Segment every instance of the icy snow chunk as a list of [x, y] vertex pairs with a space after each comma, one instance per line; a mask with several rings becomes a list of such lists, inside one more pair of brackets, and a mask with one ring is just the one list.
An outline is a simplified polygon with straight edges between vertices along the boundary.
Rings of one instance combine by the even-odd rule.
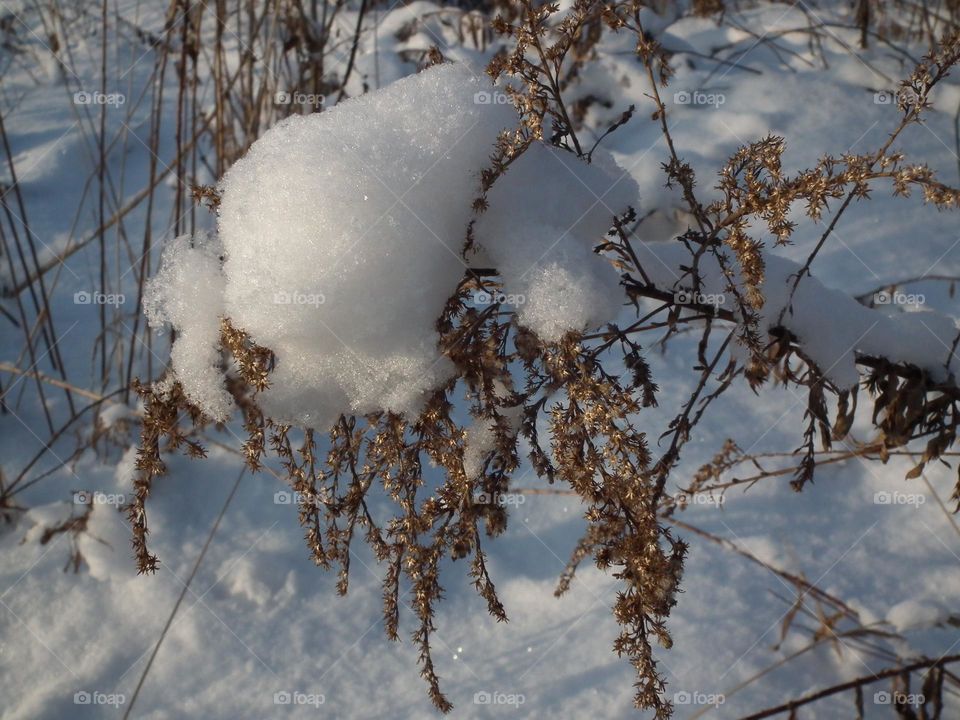
[[637, 183], [604, 151], [598, 147], [590, 165], [568, 153], [545, 145], [533, 145], [510, 166], [505, 176], [495, 183], [487, 198], [491, 208], [478, 219], [474, 229], [475, 239], [503, 277], [506, 292], [518, 297], [517, 318], [544, 340], [557, 341], [567, 332], [598, 325], [614, 320], [623, 301], [618, 274], [609, 261], [592, 252], [611, 227], [615, 216], [625, 212], [638, 195]]
[[220, 267], [221, 246], [216, 236], [201, 232], [192, 241], [189, 235], [178, 237], [163, 249], [160, 271], [147, 284], [144, 295], [144, 311], [152, 328], [158, 329], [169, 323], [178, 334], [171, 350], [171, 365], [187, 396], [216, 420], [225, 420], [233, 407], [233, 402], [224, 385], [220, 364], [219, 342], [225, 280]]

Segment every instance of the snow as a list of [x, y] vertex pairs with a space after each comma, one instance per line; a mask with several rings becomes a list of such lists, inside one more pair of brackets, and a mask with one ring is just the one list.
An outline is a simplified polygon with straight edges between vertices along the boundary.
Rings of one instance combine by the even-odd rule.
[[949, 613], [943, 607], [928, 601], [922, 601], [911, 599], [897, 604], [890, 608], [885, 619], [899, 632], [932, 627], [944, 621], [949, 617]]
[[476, 103], [473, 97], [485, 87], [463, 67], [451, 64], [416, 75], [320, 114], [291, 117], [267, 132], [223, 178], [219, 233], [224, 246], [225, 311], [234, 323], [276, 354], [277, 363], [262, 403], [273, 418], [319, 427], [329, 426], [342, 411], [363, 414], [379, 410], [416, 413], [428, 392], [447, 380], [452, 366], [438, 352], [435, 322], [466, 268], [461, 253], [479, 176], [500, 131], [516, 123], [512, 107]]
[[618, 275], [610, 262], [592, 252], [617, 217], [639, 201], [637, 184], [601, 147], [590, 165], [579, 161], [569, 153], [535, 144], [516, 161], [489, 194], [490, 209], [481, 216], [474, 227], [476, 240], [503, 278], [505, 291], [524, 301], [516, 304], [517, 319], [544, 340], [557, 341], [568, 331], [581, 331], [615, 320], [624, 299]]
[[[463, 442], [463, 463], [466, 476], [472, 479], [480, 475], [491, 452], [497, 447], [497, 422], [493, 419], [475, 418], [466, 429]], [[522, 405], [511, 405], [510, 393], [506, 385], [501, 380], [495, 380], [493, 388], [494, 394], [498, 401], [497, 414], [501, 420], [503, 432], [509, 437], [516, 437], [520, 430], [523, 411]]]
[[[48, 443], [50, 450], [25, 477], [42, 479], [15, 498], [30, 511], [0, 525], [0, 716], [14, 720], [118, 717], [127, 709], [74, 704], [78, 691], [124, 694], [127, 704], [240, 471], [240, 427], [235, 420], [203, 436], [210, 455], [203, 463], [165, 454], [171, 473], [156, 483], [150, 499], [151, 541], [163, 562], [156, 577], [136, 577], [124, 516], [109, 504], [95, 504], [78, 545], [86, 560], [79, 573], [62, 572], [73, 546], [67, 534], [40, 545], [43, 530], [81, 511], [70, 499], [74, 490], [130, 493], [135, 437], [72, 456], [83, 417], [54, 442], [28, 383], [3, 376], [9, 413], [0, 417], [0, 469], [8, 482]], [[295, 509], [273, 503], [274, 492], [290, 489], [268, 472], [243, 477], [144, 682], [132, 718], [318, 717], [315, 706], [276, 708], [275, 692], [323, 694], [319, 712], [343, 718], [434, 716], [417, 675], [416, 646], [383, 639], [378, 565], [364, 548], [357, 551], [349, 597], [335, 597], [335, 575], [317, 571], [305, 550]], [[942, 656], [957, 638], [942, 608], [954, 608], [960, 591], [957, 530], [934, 498], [948, 502], [957, 470], [930, 463], [921, 479], [903, 481], [913, 459], [892, 455], [886, 466], [853, 460], [822, 467], [814, 484], [796, 495], [781, 476], [726, 495], [723, 506], [692, 504], [679, 517], [829, 591], [859, 612], [861, 624], [901, 636], [868, 640], [903, 657]], [[633, 672], [609, 650], [618, 630], [608, 610], [618, 584], [610, 575], [584, 565], [564, 599], [552, 598], [558, 575], [585, 525], [575, 498], [529, 493], [502, 538], [485, 544], [491, 573], [512, 622], [506, 627], [488, 617], [461, 562], [445, 565], [445, 601], [436, 607], [436, 665], [459, 716], [631, 717]], [[871, 99], [909, 69], [900, 54], [882, 45], [850, 55], [859, 41], [840, 5], [817, 8], [843, 43], [824, 39], [825, 63], [811, 52], [808, 15], [775, 4], [728, 15], [755, 34], [710, 31], [710, 23], [642, 10], [645, 28], [673, 49], [677, 76], [668, 88], [724, 92], [723, 106], [669, 105], [668, 115], [678, 153], [694, 165], [706, 199], [716, 170], [737, 145], [774, 131], [787, 137], [786, 172], [805, 167], [823, 152], [863, 151], [882, 146], [898, 114]], [[672, 693], [725, 693], [723, 709], [704, 716], [737, 717], [889, 666], [889, 661], [862, 652], [851, 637], [822, 643], [787, 661], [789, 653], [810, 647], [814, 619], [801, 617], [784, 627], [796, 593], [771, 571], [693, 534], [675, 530], [691, 544], [681, 596], [669, 622], [674, 648], [657, 654]], [[849, 337], [863, 353], [885, 344], [902, 358], [946, 360], [945, 340], [960, 306], [945, 284], [928, 279], [902, 289], [926, 295], [920, 312], [858, 308], [853, 297], [906, 277], [960, 273], [956, 214], [931, 212], [918, 198], [892, 200], [880, 187], [868, 203], [853, 203], [798, 290], [813, 297], [787, 318], [807, 348], [836, 331], [820, 362], [837, 364], [838, 382], [850, 380]], [[27, 51], [6, 54], [2, 111], [31, 224], [46, 256], [96, 232], [94, 193], [83, 182], [95, 169], [96, 132], [64, 102], [63, 70], [36, 39], [47, 36], [32, 3], [6, 3], [31, 30], [12, 22]], [[687, 228], [678, 192], [663, 187], [666, 153], [628, 36], [610, 37], [569, 92], [576, 98], [596, 89], [609, 103], [590, 106], [586, 124], [601, 130], [631, 102], [638, 105], [637, 117], [602, 143], [639, 188], [640, 235], [646, 268], [670, 287], [677, 279], [659, 264], [680, 259], [669, 239]], [[229, 412], [214, 346], [227, 297], [202, 237], [174, 239], [172, 193], [164, 188], [150, 222], [157, 246], [173, 247], [158, 272], [185, 291], [182, 308], [155, 282], [156, 320], [177, 328], [184, 355], [173, 365], [212, 412]], [[420, 2], [387, 10], [373, 5], [348, 94], [384, 87], [415, 71], [416, 61], [398, 54], [436, 45], [478, 73], [497, 45], [480, 50], [457, 40], [456, 8]], [[795, 449], [807, 399], [779, 386], [756, 393], [736, 382], [698, 425], [674, 478], [689, 478], [729, 437], [754, 453]], [[99, 257], [91, 246], [48, 275], [69, 381], [101, 393], [90, 347], [100, 330], [95, 307], [71, 303], [72, 293], [95, 288]], [[143, 60], [123, 81], [131, 85], [123, 114], [107, 113], [108, 133], [118, 138], [107, 165], [122, 200], [149, 182], [149, 105], [134, 100], [154, 86], [154, 52], [132, 39], [121, 52]], [[638, 416], [636, 426], [656, 434], [695, 385], [696, 340], [681, 334], [662, 344], [644, 345], [662, 403]], [[955, 77], [938, 93], [935, 110], [897, 145], [955, 183], [954, 116], [960, 92]], [[599, 294], [594, 312], [566, 309], [557, 328], [544, 319], [539, 332], [608, 319], [606, 266], [586, 263], [570, 284]], [[779, 290], [822, 233], [824, 225], [799, 227], [795, 245], [768, 252], [768, 292]], [[98, 82], [98, 6], [88, 33], [74, 33], [62, 57], [86, 84]], [[505, 279], [504, 293], [515, 297], [563, 251], [589, 260], [590, 230], [559, 243], [525, 277]], [[115, 12], [160, 36], [166, 19], [161, 5], [119, 0]], [[1, 360], [24, 367], [21, 334], [0, 317]], [[523, 693], [522, 707], [485, 708], [471, 702], [476, 692]], [[852, 697], [845, 693], [808, 709], [810, 717], [849, 717]], [[165, 114], [159, 161], [174, 168], [175, 101]], [[300, 263], [309, 293], [327, 238], [316, 235]], [[570, 226], [547, 217], [525, 235], [548, 245]], [[135, 251], [146, 217], [141, 208], [125, 218], [123, 230]], [[479, 441], [464, 441], [475, 459], [490, 446], [487, 419], [475, 419]], [[317, 202], [291, 189], [287, 202], [305, 217], [315, 217]], [[70, 418], [62, 395], [49, 395], [47, 407], [58, 425]], [[877, 685], [865, 693], [867, 717], [893, 720], [892, 708], [869, 704]], [[926, 502], [876, 504], [877, 492], [917, 495]], [[535, 180], [546, 185], [574, 177], [554, 163]], [[165, 363], [169, 332], [153, 339], [154, 371]], [[545, 488], [522, 466], [510, 489]], [[328, 364], [342, 346], [331, 336], [314, 354]], [[443, 251], [458, 277], [464, 269], [421, 225], [423, 242]], [[235, 70], [244, 49], [228, 36], [227, 66]], [[741, 63], [736, 69], [701, 56], [732, 40], [719, 56]], [[778, 51], [755, 38], [774, 28], [798, 30], [775, 37]], [[287, 158], [316, 153], [320, 138], [287, 151]], [[676, 719], [688, 720], [708, 708], [678, 704]], [[530, 327], [541, 322], [531, 302], [517, 304]], [[609, 205], [603, 223], [620, 209], [602, 186], [593, 190]], [[341, 400], [348, 397], [337, 375], [324, 385]], [[403, 607], [400, 634], [407, 638], [416, 623]], [[341, 35], [357, 18], [346, 6], [338, 21]], [[136, 273], [127, 272], [122, 293], [136, 297]], [[324, 191], [338, 198], [359, 192], [330, 183]], [[395, 32], [419, 17], [424, 19], [405, 41]], [[870, 437], [862, 416], [852, 430], [856, 440]], [[285, 244], [265, 254], [293, 263]], [[318, 412], [307, 385], [301, 412]], [[956, 699], [947, 695], [944, 716], [956, 716]], [[100, 420], [119, 429], [117, 409]], [[850, 334], [880, 321], [862, 340]], [[448, 238], [459, 252], [464, 228]], [[397, 220], [410, 220], [400, 203], [392, 211]], [[378, 281], [410, 289], [391, 274]], [[355, 255], [343, 267], [363, 273]], [[0, 263], [4, 287], [10, 278], [6, 260]], [[215, 220], [198, 211], [198, 227]], [[368, 175], [368, 189], [387, 192]], [[791, 459], [764, 459], [772, 468]]]
[[[330, 426], [341, 413], [365, 414], [385, 410], [416, 416], [428, 394], [449, 379], [453, 366], [438, 351], [435, 323], [467, 268], [462, 250], [480, 180], [499, 133], [516, 125], [518, 117], [510, 104], [477, 102], [478, 94], [493, 91], [487, 80], [475, 78], [465, 66], [446, 63], [319, 114], [293, 115], [264, 134], [224, 176], [217, 237], [179, 238], [165, 248], [163, 266], [147, 292], [146, 307], [152, 326], [170, 323], [179, 333], [171, 354], [173, 372], [190, 398], [216, 420], [227, 418], [231, 404], [216, 366], [219, 316], [225, 316], [276, 355], [276, 365], [261, 401], [274, 420], [321, 428]], [[488, 207], [475, 226], [482, 264], [490, 259], [500, 269], [507, 292], [518, 299], [518, 320], [548, 341], [615, 319], [623, 301], [617, 273], [607, 261], [592, 252], [618, 215], [636, 200], [637, 184], [601, 149], [590, 165], [535, 143], [492, 188]], [[224, 255], [222, 272], [216, 257]]]
[[468, 428], [464, 442], [463, 464], [465, 473], [468, 478], [476, 478], [481, 474], [485, 462], [488, 456], [496, 447], [495, 425], [489, 421], [485, 422], [477, 421]]
[[165, 246], [160, 271], [149, 282], [144, 295], [144, 310], [152, 327], [161, 329], [168, 324], [179, 334], [171, 350], [171, 367], [187, 396], [216, 420], [226, 420], [234, 404], [225, 388], [219, 368], [219, 318], [223, 311], [223, 294], [225, 283], [220, 268], [221, 247], [216, 236], [200, 232], [194, 240], [189, 236], [180, 236]]
[[[959, 331], [955, 320], [937, 312], [923, 308], [904, 312], [899, 305], [883, 304], [871, 309], [846, 293], [826, 286], [814, 276], [805, 275], [793, 293], [796, 277], [802, 266], [768, 251], [764, 255], [766, 267], [763, 288], [765, 301], [760, 313], [760, 327], [766, 330], [782, 324], [796, 336], [801, 347], [831, 381], [842, 389], [854, 387], [860, 377], [855, 363], [858, 355], [885, 357], [891, 361], [911, 364], [926, 370], [937, 380], [944, 381], [952, 374], [960, 374], [960, 356], [951, 352]], [[681, 266], [689, 263], [690, 252], [680, 243], [646, 244], [640, 259], [653, 282], [659, 286], [686, 293], [694, 300], [692, 278], [682, 274]], [[705, 254], [700, 267], [701, 299], [715, 300], [718, 306], [730, 310], [735, 309], [735, 299], [729, 291], [729, 285], [714, 257]]]

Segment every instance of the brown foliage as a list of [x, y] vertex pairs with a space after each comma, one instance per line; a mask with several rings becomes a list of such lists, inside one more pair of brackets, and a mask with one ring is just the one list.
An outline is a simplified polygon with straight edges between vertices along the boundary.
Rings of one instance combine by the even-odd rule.
[[[706, 254], [717, 260], [736, 302], [732, 311], [706, 306], [677, 306], [670, 289], [652, 284], [637, 257], [629, 229], [636, 215], [610, 219], [614, 229], [597, 246], [623, 273], [624, 294], [637, 307], [638, 323], [626, 328], [610, 326], [590, 335], [570, 334], [558, 343], [543, 343], [497, 303], [479, 310], [467, 303], [469, 290], [496, 288], [496, 271], [469, 271], [438, 321], [441, 349], [457, 368], [456, 377], [436, 390], [416, 419], [385, 412], [362, 417], [341, 416], [333, 427], [296, 430], [264, 416], [256, 396], [269, 385], [273, 356], [224, 318], [221, 344], [239, 368], [229, 387], [244, 414], [246, 461], [256, 471], [270, 452], [278, 458], [300, 500], [299, 513], [309, 551], [318, 567], [337, 569], [339, 593], [348, 591], [352, 543], [359, 534], [384, 566], [383, 610], [388, 638], [398, 640], [401, 606], [417, 618], [413, 635], [431, 700], [444, 713], [453, 707], [443, 693], [431, 653], [435, 606], [443, 594], [440, 561], [469, 559], [471, 580], [493, 618], [508, 619], [489, 572], [482, 543], [503, 533], [510, 517], [504, 504], [488, 501], [509, 493], [522, 439], [531, 449], [528, 460], [539, 476], [570, 490], [584, 502], [587, 528], [560, 579], [557, 594], [567, 590], [579, 563], [589, 557], [622, 582], [612, 610], [622, 630], [613, 647], [637, 669], [635, 704], [662, 720], [672, 714], [653, 648], [672, 646], [666, 623], [678, 593], [687, 546], [665, 521], [679, 506], [665, 489], [692, 431], [710, 404], [741, 375], [756, 389], [770, 379], [804, 388], [809, 398], [793, 488], [800, 490], [814, 478], [818, 448], [843, 439], [850, 428], [858, 396], [833, 387], [785, 328], [760, 329], [757, 312], [763, 305], [763, 240], [750, 235], [750, 227], [764, 226], [775, 244], [789, 243], [795, 227], [788, 214], [798, 204], [812, 223], [821, 219], [829, 200], [844, 200], [795, 282], [799, 283], [849, 202], [867, 197], [871, 183], [888, 178], [899, 196], [918, 188], [936, 208], [956, 207], [960, 195], [890, 148], [901, 131], [919, 119], [931, 89], [959, 58], [960, 35], [948, 36], [903, 85], [900, 124], [884, 147], [872, 154], [820, 158], [807, 170], [790, 177], [780, 169], [785, 139], [771, 136], [741, 148], [719, 172], [720, 200], [704, 206], [697, 198], [695, 171], [675, 151], [659, 92], [671, 76], [666, 56], [640, 25], [639, 3], [578, 0], [562, 15], [556, 5], [520, 0], [492, 24], [496, 31], [512, 40], [512, 49], [495, 57], [488, 74], [517, 78], [522, 88], [509, 91], [522, 119], [517, 131], [501, 137], [483, 174], [474, 210], [486, 211], [486, 193], [530, 143], [543, 138], [588, 162], [595, 147], [585, 148], [562, 96], [605, 31], [633, 33], [649, 77], [654, 121], [660, 123], [671, 154], [663, 168], [670, 184], [680, 189], [693, 224], [681, 239], [691, 251], [686, 278], [694, 289], [700, 286], [699, 263]], [[959, 392], [954, 385], [935, 384], [919, 369], [861, 356], [882, 453], [926, 438], [926, 451], [918, 468], [942, 455], [955, 442]], [[183, 410], [195, 429], [207, 422], [174, 382], [137, 388], [146, 404], [134, 502], [128, 507], [140, 572], [155, 572], [158, 560], [147, 550], [146, 500], [155, 479], [166, 471], [161, 452], [181, 448], [194, 457], [205, 454], [198, 439], [179, 427]], [[701, 331], [696, 387], [659, 439], [665, 450], [655, 456], [634, 420], [657, 401], [657, 391], [636, 335], [654, 328]], [[463, 392], [475, 421], [492, 424], [496, 440], [478, 475], [468, 475], [464, 464], [465, 430], [452, 418], [454, 391]], [[732, 441], [696, 475], [688, 491], [699, 492], [745, 458]], [[731, 342], [748, 349], [750, 361], [741, 367], [728, 354]], [[427, 487], [423, 463], [437, 466], [443, 478], [435, 487]], [[641, 300], [656, 300], [658, 309], [641, 316]], [[608, 133], [629, 122], [635, 113], [631, 106]], [[716, 12], [723, 3], [696, 3], [702, 13]], [[378, 512], [371, 498], [387, 499], [391, 512]], [[722, 342], [710, 344], [713, 328], [723, 328]], [[400, 594], [403, 582], [413, 591], [409, 605]], [[610, 369], [621, 362], [630, 371], [621, 376]], [[548, 428], [549, 440], [539, 436], [540, 423]], [[317, 433], [328, 433], [322, 453]], [[213, 200], [201, 187], [197, 199]], [[473, 245], [467, 228], [464, 252]]]

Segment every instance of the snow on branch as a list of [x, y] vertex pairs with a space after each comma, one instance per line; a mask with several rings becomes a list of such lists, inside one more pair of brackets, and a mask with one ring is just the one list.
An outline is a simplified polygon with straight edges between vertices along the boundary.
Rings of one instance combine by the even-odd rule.
[[[840, 390], [849, 390], [859, 382], [858, 362], [862, 360], [869, 366], [869, 358], [914, 367], [927, 373], [934, 383], [953, 384], [960, 366], [956, 350], [960, 331], [954, 319], [936, 312], [896, 312], [891, 314], [883, 296], [878, 307], [868, 307], [846, 292], [828, 287], [807, 273], [792, 293], [796, 276], [803, 270], [800, 264], [766, 251], [763, 255], [765, 271], [762, 287], [764, 302], [758, 313], [760, 327], [769, 333], [785, 330], [790, 332], [808, 359], [814, 362], [824, 377]], [[715, 257], [704, 255], [695, 276], [691, 271], [692, 253], [680, 242], [635, 245], [649, 283], [631, 284], [632, 292], [643, 295], [645, 289], [658, 289], [678, 306], [714, 310], [718, 317], [735, 321], [735, 305], [726, 279]]]
[[[960, 419], [956, 321], [932, 312], [889, 313], [815, 280], [815, 260], [850, 203], [867, 197], [872, 182], [888, 182], [897, 196], [918, 188], [938, 209], [958, 206], [960, 194], [891, 148], [900, 132], [918, 121], [932, 87], [960, 57], [960, 35], [945, 39], [905, 83], [899, 100], [900, 124], [877, 153], [821, 158], [809, 169], [789, 177], [780, 166], [786, 140], [772, 135], [741, 148], [720, 171], [717, 198], [701, 202], [694, 171], [676, 152], [659, 89], [670, 79], [668, 57], [644, 29], [637, 4], [577, 1], [568, 10], [522, 1], [517, 15], [495, 23], [513, 49], [495, 57], [482, 80], [457, 64], [442, 64], [321, 113], [290, 117], [266, 133], [227, 171], [217, 191], [218, 235], [179, 239], [167, 247], [144, 300], [152, 326], [173, 326], [172, 376], [152, 388], [140, 388], [147, 410], [130, 518], [141, 572], [155, 571], [158, 559], [148, 552], [145, 504], [153, 478], [164, 472], [159, 439], [200, 456], [200, 443], [177, 426], [183, 408], [195, 426], [227, 419], [238, 409], [248, 436], [243, 449], [250, 468], [258, 469], [269, 450], [276, 454], [302, 502], [298, 512], [314, 562], [340, 568], [339, 591], [346, 593], [355, 527], [384, 565], [384, 619], [389, 637], [397, 638], [402, 576], [412, 585], [422, 675], [435, 706], [449, 711], [430, 652], [441, 560], [471, 557], [470, 577], [493, 617], [506, 620], [480, 543], [507, 528], [507, 498], [523, 447], [537, 476], [566, 483], [585, 503], [588, 526], [560, 580], [560, 594], [587, 556], [623, 583], [612, 608], [621, 629], [613, 647], [637, 669], [635, 703], [665, 720], [672, 712], [653, 646], [671, 647], [667, 618], [676, 602], [687, 546], [662, 519], [675, 505], [666, 484], [707, 407], [742, 374], [756, 390], [771, 377], [808, 392], [794, 489], [813, 481], [818, 445], [844, 440], [854, 420], [860, 386], [873, 397], [872, 423], [884, 453], [923, 438], [927, 445], [912, 476], [954, 444]], [[649, 242], [631, 230], [643, 205], [636, 182], [599, 143], [635, 117], [631, 105], [591, 147], [562, 96], [602, 36], [600, 27], [633, 34], [669, 155], [662, 169], [687, 206], [690, 228], [672, 241]], [[658, 391], [638, 335], [683, 326], [699, 331], [695, 385], [653, 447], [635, 424], [643, 409], [658, 403]], [[801, 266], [767, 248], [791, 242], [798, 205], [817, 224], [833, 199], [840, 201], [815, 248]], [[382, 519], [367, 499], [378, 486], [394, 515]], [[434, 466], [443, 479], [426, 494], [424, 463]], [[322, 459], [314, 433], [329, 433]], [[294, 426], [303, 432], [299, 448], [290, 437]]]
[[[436, 321], [470, 267], [494, 264], [503, 273], [505, 291], [523, 298], [517, 318], [545, 340], [555, 341], [571, 330], [581, 331], [614, 320], [624, 299], [616, 270], [591, 250], [614, 216], [636, 200], [636, 184], [608, 155], [598, 153], [590, 166], [564, 151], [538, 143], [528, 147], [488, 196], [489, 209], [474, 226], [475, 252], [463, 254], [464, 233], [473, 216], [472, 199], [480, 190], [480, 174], [501, 135], [517, 126], [513, 105], [491, 100], [495, 88], [460, 65], [447, 63], [320, 114], [292, 116], [266, 133], [222, 179], [218, 237], [180, 238], [165, 249], [162, 269], [150, 285], [146, 302], [152, 326], [170, 323], [181, 335], [174, 345], [173, 370], [189, 398], [217, 421], [229, 416], [230, 403], [217, 372], [219, 316], [225, 316], [274, 354], [276, 363], [260, 402], [274, 420], [328, 428], [341, 413], [360, 415], [385, 410], [416, 416], [428, 394], [453, 377], [453, 365], [439, 350]], [[207, 260], [223, 253], [223, 265]]]

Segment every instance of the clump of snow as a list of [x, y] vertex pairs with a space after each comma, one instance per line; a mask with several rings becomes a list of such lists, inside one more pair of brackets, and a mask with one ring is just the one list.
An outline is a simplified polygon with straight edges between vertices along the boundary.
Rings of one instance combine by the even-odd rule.
[[33, 507], [26, 511], [24, 515], [24, 520], [29, 529], [23, 537], [23, 542], [38, 542], [42, 536], [45, 530], [62, 524], [69, 520], [77, 509], [77, 505], [67, 502], [57, 501]]
[[[762, 288], [765, 304], [759, 313], [761, 329], [768, 330], [782, 324], [796, 336], [802, 349], [831, 382], [842, 388], [851, 388], [858, 382], [857, 355], [882, 357], [894, 363], [911, 364], [929, 372], [934, 379], [944, 381], [960, 373], [960, 354], [951, 350], [960, 331], [954, 319], [932, 311], [888, 313], [862, 304], [848, 293], [826, 286], [813, 276], [805, 275], [791, 296], [800, 264], [772, 253], [764, 253], [766, 269]], [[640, 258], [649, 277], [659, 287], [683, 291], [693, 299], [692, 280], [680, 269], [691, 264], [689, 251], [680, 242], [645, 244]], [[727, 309], [734, 309], [734, 298], [715, 258], [704, 254], [698, 271], [701, 281], [700, 295]]]
[[136, 419], [136, 413], [128, 406], [121, 403], [106, 404], [98, 416], [100, 424], [105, 428], [109, 428], [124, 421], [131, 421]]
[[131, 486], [137, 474], [136, 466], [137, 452], [136, 446], [132, 446], [127, 448], [121, 458], [117, 463], [114, 469], [114, 478], [116, 486], [126, 488]]
[[92, 578], [103, 581], [112, 579], [127, 580], [137, 577], [136, 569], [130, 561], [128, 549], [130, 535], [127, 526], [121, 519], [116, 504], [111, 504], [94, 502], [87, 523], [86, 531], [76, 537], [77, 546]]
[[397, 82], [380, 91], [346, 102], [325, 113], [290, 117], [264, 135], [224, 177], [219, 231], [226, 251], [225, 313], [258, 343], [273, 350], [278, 360], [262, 404], [273, 417], [314, 425], [330, 424], [340, 412], [366, 413], [382, 409], [415, 414], [428, 392], [449, 377], [452, 365], [438, 353], [435, 322], [466, 268], [460, 253], [480, 172], [500, 131], [517, 123], [512, 107], [478, 103], [474, 98], [486, 85], [459, 65], [446, 65]]
[[496, 441], [495, 424], [489, 420], [477, 420], [467, 429], [464, 444], [463, 463], [466, 476], [471, 479], [478, 477], [482, 473], [484, 463], [487, 457], [496, 447]]
[[474, 228], [476, 240], [503, 277], [506, 292], [522, 300], [517, 303], [517, 319], [544, 340], [557, 341], [570, 330], [580, 330], [614, 320], [624, 299], [617, 273], [610, 262], [592, 252], [594, 247], [611, 227], [613, 218], [635, 203], [638, 193], [636, 182], [602, 149], [596, 150], [591, 165], [580, 161], [571, 154], [545, 145], [534, 145], [509, 167], [505, 177], [494, 185], [488, 197], [491, 210], [481, 215]]
[[[416, 415], [427, 395], [450, 378], [453, 366], [438, 350], [436, 321], [467, 268], [462, 250], [482, 169], [487, 165], [498, 135], [519, 122], [513, 106], [486, 100], [492, 86], [459, 65], [448, 63], [317, 114], [291, 116], [266, 133], [223, 177], [218, 232], [224, 258], [222, 272], [215, 258], [221, 249], [214, 243], [177, 240], [166, 250], [160, 274], [151, 284], [146, 306], [152, 324], [171, 323], [180, 334], [173, 347], [173, 370], [190, 398], [219, 420], [227, 415], [231, 406], [216, 364], [219, 314], [276, 354], [276, 364], [260, 403], [277, 420], [317, 427], [331, 424], [340, 413], [362, 414], [384, 410]], [[608, 155], [598, 153], [591, 166], [546, 145], [533, 145], [494, 186], [489, 208], [477, 224], [477, 239], [503, 275], [505, 286], [528, 299], [519, 309], [519, 319], [547, 340], [614, 318], [620, 304], [617, 272], [590, 251], [635, 197], [636, 186]]]
[[[467, 427], [463, 440], [463, 469], [468, 478], [472, 479], [480, 476], [483, 471], [483, 467], [491, 453], [497, 448], [497, 422], [491, 418], [477, 418]], [[493, 389], [498, 401], [497, 413], [505, 422], [504, 430], [509, 437], [516, 437], [523, 420], [523, 405], [511, 405], [510, 390], [501, 380], [494, 380]]]
[[160, 270], [148, 283], [144, 295], [144, 310], [151, 326], [158, 329], [169, 323], [178, 335], [171, 349], [171, 367], [188, 397], [216, 420], [226, 419], [233, 407], [233, 402], [224, 385], [220, 369], [219, 340], [225, 281], [220, 268], [221, 246], [216, 236], [200, 232], [192, 239], [187, 235], [176, 238], [164, 248]]
[[[497, 445], [497, 422], [489, 418], [476, 418], [466, 430], [463, 447], [463, 463], [466, 476], [471, 479], [477, 478], [483, 471], [486, 461]], [[510, 437], [515, 437], [521, 429], [523, 409], [522, 405], [509, 405], [509, 391], [503, 383], [495, 381], [495, 394], [503, 404], [498, 410], [498, 414], [505, 422], [505, 432]]]
[[929, 628], [933, 627], [946, 620], [949, 614], [943, 607], [929, 601], [910, 599], [897, 604], [889, 609], [886, 619], [899, 632]]

